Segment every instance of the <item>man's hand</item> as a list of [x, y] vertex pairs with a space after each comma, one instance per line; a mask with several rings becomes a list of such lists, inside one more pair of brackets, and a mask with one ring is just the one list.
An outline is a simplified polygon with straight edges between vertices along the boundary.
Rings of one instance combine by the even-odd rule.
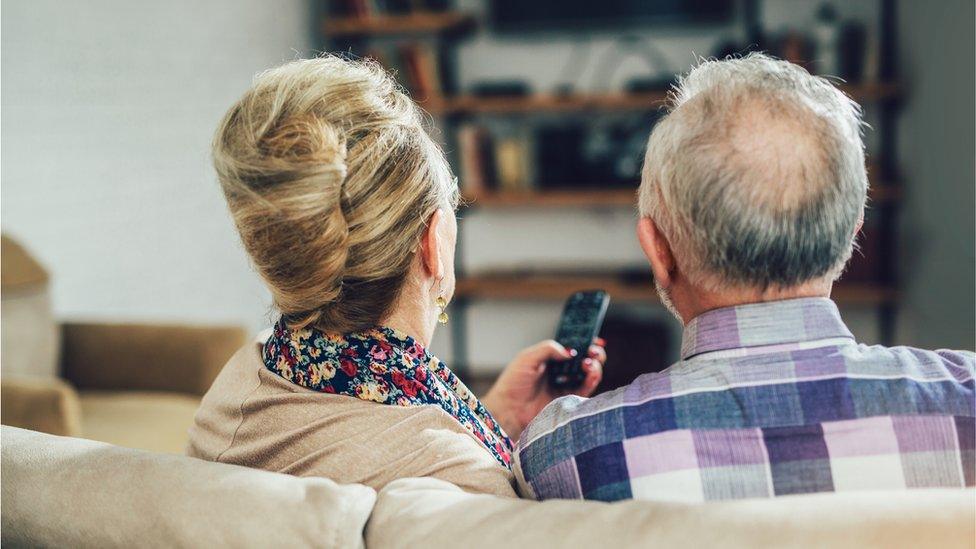
[[568, 394], [590, 397], [602, 378], [602, 368], [606, 358], [603, 340], [598, 338], [589, 348], [588, 357], [581, 362], [586, 377], [582, 385], [574, 391], [557, 393], [549, 387], [546, 372], [546, 361], [551, 360], [566, 360], [575, 355], [575, 351], [569, 351], [554, 340], [543, 341], [520, 352], [504, 370], [482, 401], [512, 439], [516, 441], [528, 423], [547, 405], [556, 398]]

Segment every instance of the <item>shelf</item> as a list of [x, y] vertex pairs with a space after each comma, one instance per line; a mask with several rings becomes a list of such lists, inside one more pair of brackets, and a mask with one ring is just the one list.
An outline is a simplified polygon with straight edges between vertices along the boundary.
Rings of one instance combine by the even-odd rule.
[[636, 185], [634, 189], [601, 189], [597, 188], [565, 190], [521, 191], [506, 191], [490, 192], [473, 195], [465, 195], [463, 201], [466, 206], [495, 208], [524, 207], [635, 207], [636, 199]]
[[503, 113], [556, 112], [596, 110], [604, 111], [653, 109], [663, 105], [668, 96], [665, 91], [644, 93], [576, 94], [563, 96], [543, 94], [524, 96], [496, 97], [486, 97], [464, 96], [453, 98], [443, 98], [433, 99], [422, 105], [430, 112], [438, 114], [471, 113]]
[[[470, 299], [488, 299], [514, 301], [532, 300], [539, 301], [562, 301], [570, 294], [577, 291], [598, 288], [606, 290], [614, 302], [659, 302], [649, 274], [641, 280], [632, 279], [611, 275], [543, 275], [493, 274], [461, 278], [457, 282], [455, 296]], [[899, 297], [895, 290], [877, 285], [840, 282], [834, 289], [832, 297], [837, 303], [848, 305], [875, 305], [894, 302]]]
[[330, 37], [372, 35], [433, 34], [460, 31], [474, 24], [474, 19], [471, 15], [455, 12], [445, 12], [441, 13], [433, 12], [421, 12], [402, 15], [377, 15], [366, 17], [329, 17], [323, 23], [323, 30]]
[[[540, 112], [592, 111], [625, 111], [654, 109], [664, 105], [668, 94], [666, 90], [637, 93], [610, 93], [561, 95], [539, 94], [523, 96], [489, 97], [462, 96], [451, 98], [432, 98], [421, 104], [431, 114], [510, 114]], [[874, 84], [844, 85], [840, 88], [857, 101], [874, 101], [896, 97], [900, 94], [900, 85], [893, 83], [876, 83]]]
[[[499, 208], [597, 207], [604, 208], [635, 208], [637, 201], [637, 182], [633, 188], [616, 188], [602, 189], [595, 187], [590, 188], [524, 191], [495, 191], [476, 194], [466, 194], [463, 198], [463, 204], [468, 207]], [[899, 201], [901, 197], [901, 187], [896, 185], [872, 185], [869, 194], [869, 205]]]

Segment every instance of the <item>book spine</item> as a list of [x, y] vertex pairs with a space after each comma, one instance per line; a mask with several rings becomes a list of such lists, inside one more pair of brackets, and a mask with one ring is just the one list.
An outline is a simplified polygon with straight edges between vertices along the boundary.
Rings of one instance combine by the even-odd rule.
[[461, 191], [464, 196], [471, 198], [484, 194], [487, 189], [486, 175], [484, 166], [481, 142], [484, 137], [484, 130], [474, 125], [468, 124], [461, 127], [458, 131], [461, 171]]

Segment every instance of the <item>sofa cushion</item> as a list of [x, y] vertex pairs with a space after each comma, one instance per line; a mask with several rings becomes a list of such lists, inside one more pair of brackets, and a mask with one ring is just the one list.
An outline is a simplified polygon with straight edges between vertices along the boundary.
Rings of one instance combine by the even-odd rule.
[[188, 433], [201, 398], [181, 393], [122, 391], [81, 391], [80, 397], [82, 437], [126, 447], [173, 454], [183, 454], [187, 445]]
[[379, 547], [462, 546], [469, 548], [528, 547], [698, 547], [721, 548], [786, 547], [855, 547], [862, 548], [971, 547], [976, 533], [976, 493], [971, 489], [923, 490], [892, 492], [825, 494], [702, 504], [689, 504], [634, 501], [611, 504], [563, 500], [536, 502], [470, 494], [437, 479], [400, 479], [381, 490], [367, 529], [367, 546]]
[[375, 491], [362, 485], [339, 485], [327, 479], [294, 477], [189, 458], [121, 448], [93, 441], [60, 437], [4, 426], [0, 432], [2, 519], [0, 530], [3, 546], [124, 547], [361, 547], [363, 530], [375, 500]]

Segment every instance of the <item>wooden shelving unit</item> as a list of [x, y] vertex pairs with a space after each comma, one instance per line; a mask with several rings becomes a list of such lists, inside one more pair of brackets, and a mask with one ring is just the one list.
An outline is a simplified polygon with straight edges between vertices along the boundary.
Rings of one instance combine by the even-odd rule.
[[[857, 102], [879, 106], [880, 121], [876, 130], [882, 138], [877, 154], [885, 161], [869, 167], [871, 186], [869, 201], [883, 237], [880, 250], [883, 276], [875, 283], [839, 282], [832, 297], [840, 303], [878, 309], [881, 339], [889, 344], [894, 330], [894, 313], [898, 302], [897, 281], [894, 275], [895, 224], [894, 215], [902, 196], [902, 187], [897, 178], [893, 119], [904, 91], [893, 68], [895, 23], [894, 0], [881, 0], [883, 4], [881, 22], [881, 82], [844, 85], [840, 88]], [[612, 295], [614, 302], [657, 303], [658, 299], [649, 275], [580, 272], [563, 274], [513, 273], [474, 274], [467, 277], [459, 270], [452, 317], [452, 337], [455, 356], [454, 366], [461, 374], [467, 367], [466, 308], [476, 300], [524, 301], [561, 301], [573, 291], [602, 287]], [[589, 115], [595, 113], [624, 113], [656, 110], [664, 105], [668, 97], [668, 89], [636, 93], [574, 93], [565, 95], [545, 94], [493, 97], [432, 95], [418, 103], [449, 130], [471, 117], [530, 117], [537, 114]], [[372, 38], [422, 37], [431, 40], [445, 57], [443, 61], [455, 67], [458, 61], [451, 46], [478, 23], [469, 13], [449, 12], [421, 12], [401, 15], [378, 14], [367, 17], [331, 17], [321, 22], [321, 28], [337, 50], [353, 51], [367, 46]], [[631, 188], [609, 187], [594, 180], [592, 187], [517, 191], [492, 190], [464, 196], [465, 206], [477, 208], [559, 208], [564, 207], [635, 208], [637, 182]], [[757, 21], [748, 21], [747, 30], [759, 28]], [[755, 18], [756, 9], [745, 10]]]
[[[548, 274], [517, 274], [506, 273], [470, 276], [457, 280], [455, 295], [465, 299], [486, 299], [520, 301], [539, 301], [562, 300], [575, 291], [598, 288], [603, 289], [612, 295], [614, 302], [655, 303], [659, 301], [649, 273], [638, 281], [637, 277], [609, 274], [566, 275]], [[834, 290], [832, 298], [840, 303], [851, 305], [876, 305], [897, 300], [897, 292], [893, 289], [875, 285], [839, 282]]]
[[642, 110], [656, 108], [664, 104], [667, 97], [666, 91], [643, 93], [573, 94], [562, 96], [558, 95], [540, 94], [522, 96], [494, 97], [461, 96], [454, 98], [436, 98], [422, 104], [432, 114], [493, 113], [524, 113], [598, 110], [603, 111], [624, 110]]
[[594, 207], [633, 207], [636, 203], [636, 183], [634, 189], [620, 188], [599, 188], [595, 187], [588, 189], [524, 191], [495, 191], [463, 196], [463, 204], [468, 207], [503, 208]]
[[457, 12], [421, 12], [402, 15], [375, 15], [367, 17], [338, 18], [330, 17], [323, 22], [322, 28], [325, 33], [332, 37], [349, 37], [375, 35], [398, 35], [458, 32], [474, 26], [474, 18], [470, 15]]

